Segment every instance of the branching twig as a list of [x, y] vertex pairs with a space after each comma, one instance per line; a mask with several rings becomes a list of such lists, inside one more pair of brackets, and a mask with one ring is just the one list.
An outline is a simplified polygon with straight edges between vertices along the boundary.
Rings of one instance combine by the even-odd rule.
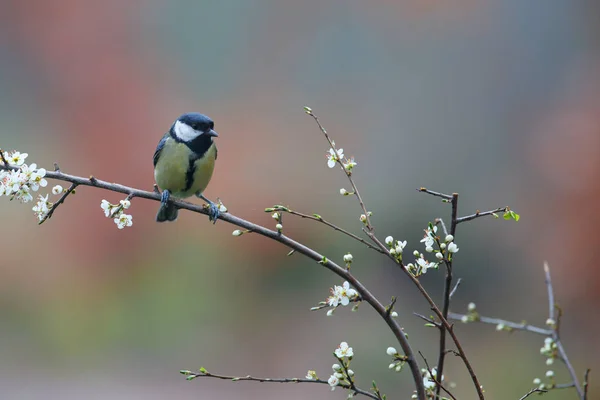
[[362, 210], [366, 218], [366, 227], [371, 233], [374, 229], [371, 223], [369, 213], [351, 175], [351, 172], [346, 169], [341, 159], [337, 155], [337, 149], [335, 146], [333, 141], [328, 134], [325, 128], [323, 127], [318, 118], [310, 109], [306, 109], [307, 114], [311, 116], [315, 121], [323, 134], [327, 140], [331, 148], [334, 150], [337, 163], [338, 163], [348, 178], [352, 187], [354, 194], [358, 200]]
[[[570, 375], [576, 390], [580, 399], [584, 399], [585, 395], [574, 368], [570, 362], [561, 341], [558, 329], [556, 328], [552, 330], [552, 337], [556, 345], [560, 357], [564, 363]], [[555, 312], [556, 304], [554, 298], [554, 293], [551, 278], [549, 267], [547, 263], [544, 263], [545, 281], [548, 293], [549, 311], [549, 319], [556, 321], [555, 316]]]
[[[324, 384], [328, 385], [328, 381], [319, 379], [282, 378], [265, 378], [253, 377], [249, 375], [240, 377], [220, 375], [207, 372], [203, 373], [193, 373], [190, 371], [181, 371], [181, 373], [187, 376], [189, 380], [203, 377], [227, 380], [235, 382], [240, 381], [248, 381], [268, 383], [309, 383]], [[337, 386], [352, 390], [357, 393], [376, 400], [380, 400], [377, 396], [365, 390], [359, 388], [354, 385], [340, 384]]]
[[[502, 325], [513, 330], [519, 330], [526, 331], [538, 334], [545, 336], [552, 336], [552, 330], [542, 328], [524, 323], [518, 323], [506, 320], [496, 318], [492, 318], [483, 316], [479, 316], [475, 322], [480, 322], [486, 324], [498, 325]], [[453, 320], [461, 321], [463, 317], [469, 317], [465, 314], [453, 313], [449, 313], [449, 318]]]
[[[63, 203], [67, 197], [68, 196], [72, 193], [79, 184], [77, 183], [72, 183], [70, 187], [65, 191], [58, 201], [55, 202], [52, 206], [48, 212], [39, 223], [40, 225], [46, 221], [47, 219], [51, 218], [57, 207]], [[58, 167], [57, 163], [56, 165], [55, 163], [56, 167]]]
[[452, 298], [459, 287], [462, 281], [462, 278], [458, 278], [458, 279], [454, 287], [450, 293], [450, 299]]
[[546, 393], [548, 390], [537, 388], [533, 388], [527, 393], [518, 400], [523, 400], [530, 396], [531, 395], [537, 392], [538, 393]]
[[[425, 400], [425, 391], [421, 377], [419, 367], [413, 351], [399, 324], [388, 314], [385, 306], [358, 280], [346, 269], [333, 262], [314, 250], [276, 231], [271, 230], [228, 213], [221, 213], [219, 219], [231, 224], [274, 240], [319, 263], [351, 284], [360, 295], [362, 299], [372, 306], [377, 313], [383, 318], [390, 329], [394, 334], [406, 356], [415, 384], [419, 400]], [[157, 201], [161, 201], [161, 194], [154, 192], [145, 191], [123, 185], [100, 180], [92, 176], [86, 178], [54, 171], [47, 171], [46, 177], [52, 179], [74, 183], [81, 186], [89, 186], [125, 194], [129, 196]], [[169, 200], [179, 208], [207, 215], [209, 211], [203, 206], [176, 199]], [[13, 169], [13, 167], [0, 166], [4, 169]]]
[[[433, 373], [426, 359], [422, 353], [420, 350], [419, 353], [424, 361], [426, 365], [427, 371], [429, 372], [430, 378], [437, 386], [438, 387], [445, 391], [453, 400], [457, 400], [455, 396], [444, 387], [441, 382], [441, 378], [437, 380], [437, 376], [442, 376], [437, 372], [437, 370], [435, 376]], [[439, 395], [436, 396], [439, 397]]]
[[508, 207], [501, 207], [494, 210], [487, 211], [483, 212], [478, 211], [474, 214], [458, 218], [456, 223], [459, 224], [463, 222], [465, 222], [481, 217], [485, 216], [492, 215], [499, 212], [506, 212], [508, 209]]
[[292, 209], [278, 209], [279, 211], [284, 212], [304, 218], [320, 222], [330, 227], [335, 230], [344, 234], [356, 240], [370, 248], [383, 254], [385, 254], [385, 252], [371, 244], [365, 240], [354, 234], [341, 228], [334, 224], [325, 220], [321, 216], [317, 217], [313, 215], [310, 215], [291, 210]]
[[416, 190], [422, 192], [423, 192], [434, 196], [444, 198], [442, 199], [450, 200], [452, 199], [452, 195], [449, 195], [442, 193], [429, 190], [424, 187], [421, 187]]

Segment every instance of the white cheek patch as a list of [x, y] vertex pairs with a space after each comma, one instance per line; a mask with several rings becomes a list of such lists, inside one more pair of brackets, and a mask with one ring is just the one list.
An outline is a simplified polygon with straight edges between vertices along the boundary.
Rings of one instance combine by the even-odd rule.
[[185, 142], [191, 141], [196, 138], [202, 134], [202, 132], [196, 130], [191, 127], [190, 126], [179, 121], [176, 121], [174, 127], [174, 132], [177, 137], [181, 140]]

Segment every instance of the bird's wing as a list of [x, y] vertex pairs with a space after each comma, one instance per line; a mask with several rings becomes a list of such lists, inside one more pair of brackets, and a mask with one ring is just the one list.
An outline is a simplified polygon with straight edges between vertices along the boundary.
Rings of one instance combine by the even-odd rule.
[[160, 154], [162, 150], [169, 135], [168, 133], [166, 134], [165, 134], [158, 144], [153, 157], [153, 163], [155, 167], [157, 163], [160, 156]]

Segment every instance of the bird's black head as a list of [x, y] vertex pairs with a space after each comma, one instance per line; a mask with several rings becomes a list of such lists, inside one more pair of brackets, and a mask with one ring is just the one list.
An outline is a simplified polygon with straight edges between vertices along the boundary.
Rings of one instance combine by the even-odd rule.
[[171, 135], [178, 141], [188, 143], [198, 139], [202, 138], [210, 142], [212, 138], [218, 136], [217, 132], [214, 131], [214, 122], [208, 117], [202, 114], [196, 113], [187, 113], [182, 115], [176, 120], [171, 129]]
[[177, 120], [189, 126], [195, 130], [201, 132], [205, 132], [209, 131], [214, 128], [214, 123], [212, 119], [205, 115], [198, 113], [187, 113], [180, 116]]

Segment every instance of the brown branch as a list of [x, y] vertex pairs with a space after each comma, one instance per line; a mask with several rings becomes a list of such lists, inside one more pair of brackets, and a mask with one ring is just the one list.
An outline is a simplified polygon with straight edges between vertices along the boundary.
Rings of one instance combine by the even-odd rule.
[[351, 171], [346, 170], [342, 161], [337, 155], [337, 149], [334, 144], [332, 140], [325, 129], [320, 122], [317, 116], [309, 109], [305, 108], [307, 114], [311, 116], [315, 121], [323, 134], [327, 140], [330, 146], [335, 152], [337, 162], [348, 178], [352, 187], [354, 194], [358, 200], [362, 210], [366, 218], [366, 227], [371, 233], [374, 229], [371, 223], [369, 213], [354, 181], [351, 177]]
[[8, 162], [5, 157], [4, 151], [1, 148], [0, 150], [0, 160], [2, 161], [4, 165], [4, 169], [9, 169], [10, 167], [9, 163]]
[[[444, 262], [446, 266], [446, 273], [445, 284], [443, 294], [443, 298], [442, 313], [445, 319], [447, 319], [451, 300], [453, 275], [452, 264], [450, 257], [449, 256], [447, 261], [444, 257]], [[440, 331], [439, 346], [437, 370], [441, 377], [443, 373], [446, 353], [446, 330], [442, 324]], [[451, 221], [450, 234], [454, 236], [456, 232], [457, 224], [458, 202], [458, 193], [453, 193], [451, 201], [452, 208], [451, 215]], [[436, 389], [436, 397], [440, 397], [440, 385]], [[436, 239], [439, 247], [440, 242]]]
[[365, 240], [354, 234], [341, 228], [334, 224], [325, 220], [319, 216], [319, 217], [302, 213], [285, 208], [280, 208], [274, 207], [276, 211], [286, 212], [290, 214], [298, 216], [302, 218], [308, 219], [320, 222], [329, 227], [350, 237], [356, 240], [370, 248], [383, 254], [385, 254], [385, 252], [378, 248], [374, 246]]
[[[329, 385], [328, 381], [317, 379], [284, 378], [265, 378], [253, 377], [249, 375], [240, 377], [220, 375], [207, 372], [203, 373], [193, 373], [190, 371], [179, 371], [183, 374], [186, 375], [188, 380], [204, 377], [231, 381], [235, 382], [240, 381], [247, 381], [267, 383], [312, 383]], [[357, 393], [375, 400], [380, 400], [377, 396], [365, 390], [359, 388], [354, 385], [340, 384], [337, 386], [347, 389], [352, 390]]]
[[[552, 329], [552, 337], [557, 347], [558, 352], [570, 375], [576, 390], [580, 399], [584, 399], [585, 395], [574, 368], [570, 362], [561, 341], [558, 329]], [[549, 309], [549, 318], [555, 321], [555, 312], [556, 304], [554, 298], [554, 294], [550, 272], [548, 264], [545, 261], [544, 265], [545, 281], [548, 293]]]
[[417, 189], [417, 191], [425, 193], [438, 197], [440, 197], [446, 200], [452, 200], [453, 196], [442, 193], [429, 190], [424, 187], [421, 187]]
[[501, 207], [494, 210], [487, 211], [483, 212], [478, 211], [474, 214], [458, 218], [456, 222], [458, 224], [472, 220], [477, 218], [486, 216], [494, 214], [500, 212], [506, 212], [508, 209], [508, 207]]
[[55, 202], [52, 206], [49, 211], [44, 217], [38, 224], [40, 225], [46, 221], [47, 219], [51, 218], [57, 207], [63, 203], [67, 197], [68, 196], [72, 193], [79, 184], [77, 183], [72, 183], [70, 187], [65, 191], [58, 201]]
[[527, 393], [518, 400], [523, 400], [530, 396], [531, 395], [537, 392], [540, 393], [544, 393], [548, 392], [548, 390], [537, 388], [533, 388]]
[[[457, 400], [455, 396], [448, 390], [442, 385], [441, 380], [444, 378], [437, 379], [437, 376], [441, 376], [441, 374], [439, 374], [436, 370], [436, 375], [434, 376], [433, 372], [430, 367], [426, 359], [420, 350], [419, 353], [424, 361], [425, 363], [430, 376], [430, 379], [434, 381], [435, 384], [436, 382], [437, 387], [440, 388], [450, 396], [453, 400]], [[438, 397], [439, 399], [439, 395], [435, 395]]]
[[[552, 330], [542, 328], [524, 323], [518, 323], [501, 319], [487, 317], [483, 316], [479, 316], [475, 322], [480, 322], [480, 323], [496, 325], [502, 324], [509, 328], [513, 330], [517, 330], [526, 331], [546, 336], [552, 336]], [[449, 318], [453, 320], [461, 321], [463, 317], [468, 316], [465, 314], [453, 313], [449, 313]]]
[[[346, 269], [333, 262], [314, 250], [284, 235], [228, 213], [221, 213], [219, 219], [231, 224], [274, 240], [319, 263], [340, 277], [348, 281], [360, 295], [384, 320], [397, 339], [407, 359], [414, 380], [419, 400], [425, 400], [425, 391], [421, 377], [419, 367], [413, 351], [406, 337], [399, 324], [388, 314], [385, 306], [358, 280]], [[68, 182], [75, 183], [81, 186], [88, 186], [125, 194], [129, 196], [161, 202], [161, 194], [154, 192], [145, 191], [119, 184], [106, 182], [98, 179], [93, 176], [86, 178], [54, 171], [47, 171], [46, 177], [52, 179]], [[177, 199], [169, 200], [179, 208], [201, 214], [208, 215], [208, 210], [204, 206]], [[6, 167], [0, 166], [1, 169], [14, 169], [10, 166]]]

